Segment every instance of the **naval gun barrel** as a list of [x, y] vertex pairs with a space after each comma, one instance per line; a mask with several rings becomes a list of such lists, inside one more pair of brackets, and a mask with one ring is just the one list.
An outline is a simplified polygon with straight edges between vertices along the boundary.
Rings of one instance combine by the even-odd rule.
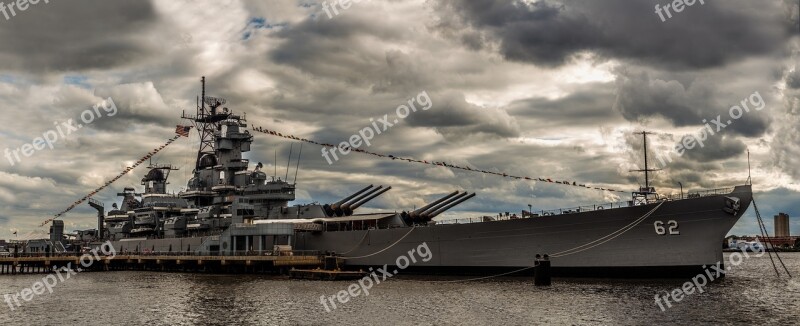
[[429, 204], [422, 207], [409, 213], [410, 218], [414, 218], [418, 216], [425, 211], [438, 204], [442, 202], [451, 198], [459, 193], [459, 191], [454, 191], [454, 192], [447, 195], [430, 203]]
[[[429, 219], [431, 219], [445, 211], [471, 198], [475, 196], [477, 194], [475, 193], [470, 194], [472, 195], [464, 196], [459, 196], [460, 198], [449, 202], [449, 204], [445, 205], [446, 206], [440, 208], [433, 212], [424, 214], [424, 218]], [[467, 194], [466, 192], [463, 194]]]
[[353, 214], [353, 211], [359, 207], [375, 198], [392, 189], [391, 185], [388, 187], [381, 190], [377, 190], [369, 194], [369, 196], [343, 209], [348, 216]]
[[327, 204], [323, 206], [323, 210], [325, 211], [326, 215], [331, 217], [334, 216], [342, 216], [344, 213], [341, 208], [342, 204], [343, 204], [366, 191], [373, 187], [373, 184], [366, 187], [341, 200], [329, 205]]
[[[384, 187], [379, 185], [378, 187], [370, 190], [360, 196], [355, 198], [340, 206], [340, 209], [336, 212], [338, 216], [347, 216], [352, 214], [351, 206], [356, 203], [368, 197], [376, 192], [380, 191]], [[343, 214], [339, 215], [339, 210], [341, 210]]]
[[427, 215], [447, 205], [452, 202], [453, 202], [467, 195], [469, 193], [465, 192], [461, 193], [459, 191], [459, 194], [453, 197], [447, 199], [418, 214], [415, 218], [416, 219], [425, 219]]
[[371, 183], [370, 185], [337, 202], [331, 205], [331, 208], [335, 210], [348, 201], [368, 190], [374, 186]]

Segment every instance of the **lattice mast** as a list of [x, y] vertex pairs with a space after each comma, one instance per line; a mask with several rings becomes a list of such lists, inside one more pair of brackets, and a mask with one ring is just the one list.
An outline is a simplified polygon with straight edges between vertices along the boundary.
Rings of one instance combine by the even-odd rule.
[[201, 158], [205, 155], [215, 155], [214, 140], [214, 132], [219, 129], [220, 121], [227, 119], [230, 113], [225, 112], [218, 112], [217, 109], [227, 101], [225, 99], [206, 96], [205, 87], [205, 77], [201, 77], [201, 97], [196, 100], [196, 115], [188, 115], [183, 111], [181, 118], [191, 121], [200, 136], [200, 145], [196, 160], [195, 170], [199, 170]]

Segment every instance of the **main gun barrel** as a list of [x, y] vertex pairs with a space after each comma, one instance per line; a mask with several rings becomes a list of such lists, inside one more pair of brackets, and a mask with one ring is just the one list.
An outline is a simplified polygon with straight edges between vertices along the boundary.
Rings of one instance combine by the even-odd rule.
[[[465, 196], [459, 196], [459, 198], [449, 202], [448, 204], [432, 212], [424, 214], [424, 218], [428, 219], [432, 219], [438, 215], [459, 204], [475, 196], [477, 194], [472, 192], [472, 194]], [[465, 195], [468, 193], [464, 193]]]
[[422, 207], [409, 213], [410, 218], [415, 218], [427, 210], [436, 205], [442, 202], [451, 198], [459, 193], [459, 191], [454, 191], [454, 192], [447, 195], [430, 203], [429, 204]]
[[428, 215], [433, 212], [467, 195], [469, 193], [465, 192], [461, 193], [460, 192], [455, 196], [451, 197], [443, 201], [442, 201], [435, 205], [420, 213], [415, 217], [413, 218], [418, 219], [425, 219], [427, 215]]
[[390, 186], [378, 191], [371, 192], [369, 196], [351, 205], [344, 209], [347, 216], [352, 215], [354, 210], [366, 203], [388, 191], [392, 189], [392, 187]]

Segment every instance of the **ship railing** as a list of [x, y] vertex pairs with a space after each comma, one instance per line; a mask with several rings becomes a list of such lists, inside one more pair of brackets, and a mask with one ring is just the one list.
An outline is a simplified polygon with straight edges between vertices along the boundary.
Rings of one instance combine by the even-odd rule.
[[529, 218], [534, 218], [542, 216], [548, 216], [561, 215], [601, 210], [621, 208], [630, 206], [630, 202], [626, 201], [622, 202], [613, 202], [591, 205], [586, 205], [574, 207], [554, 209], [533, 211], [529, 213], [528, 212], [512, 213], [501, 214], [493, 216], [487, 216], [466, 218], [454, 219], [448, 219], [436, 221], [436, 225], [449, 224], [463, 224], [511, 220]]
[[[592, 211], [630, 207], [632, 202], [628, 201], [620, 201], [618, 202], [613, 202], [564, 208], [535, 211], [529, 214], [526, 214], [526, 218], [529, 215], [532, 217], [558, 215], [578, 213]], [[681, 196], [680, 194], [672, 195], [659, 195], [655, 200], [655, 201], [687, 199], [726, 194], [731, 193], [734, 189], [734, 187], [730, 187], [726, 188], [722, 188], [690, 192]], [[503, 216], [506, 220], [509, 216]]]
[[[498, 215], [455, 219], [448, 219], [435, 221], [435, 225], [450, 224], [462, 224], [475, 223], [510, 220], [528, 218], [534, 218], [542, 216], [549, 216], [570, 214], [593, 211], [630, 207], [631, 201], [621, 201], [619, 202], [613, 202], [591, 205], [586, 205], [573, 207], [543, 210], [534, 211], [529, 213], [528, 212], [512, 213], [507, 213]], [[728, 194], [733, 192], [735, 187], [721, 188], [695, 191], [691, 191], [684, 194], [659, 195], [655, 200], [656, 202], [665, 200], [670, 201]]]
[[436, 225], [451, 224], [463, 224], [513, 220], [519, 219], [536, 218], [542, 216], [549, 216], [570, 214], [608, 209], [614, 209], [628, 206], [628, 202], [620, 202], [618, 203], [611, 203], [596, 205], [557, 209], [545, 210], [536, 211], [530, 214], [515, 214], [476, 217], [453, 219], [448, 219], [436, 221]]
[[626, 207], [630, 207], [630, 201], [621, 201], [619, 202], [611, 202], [605, 203], [564, 208], [553, 209], [545, 210], [541, 210], [537, 212], [533, 212], [533, 217], [542, 216], [562, 215], [567, 214], [579, 213], [583, 212], [604, 210], [609, 209], [613, 209]]
[[270, 256], [322, 256], [323, 252], [316, 250], [250, 250], [246, 251], [239, 251], [207, 253], [188, 252], [160, 251], [129, 251], [117, 254], [127, 255], [150, 256], [213, 256], [236, 257], [247, 257]]
[[188, 238], [205, 237], [218, 236], [224, 232], [224, 230], [211, 230], [209, 231], [192, 231], [191, 234], [184, 234], [165, 236], [155, 236], [151, 235], [145, 237], [148, 239], [179, 239]]
[[736, 187], [727, 187], [725, 188], [721, 188], [705, 190], [694, 191], [690, 191], [684, 194], [680, 194], [660, 195], [658, 199], [673, 200], [677, 200], [697, 198], [709, 196], [723, 195], [732, 193]]

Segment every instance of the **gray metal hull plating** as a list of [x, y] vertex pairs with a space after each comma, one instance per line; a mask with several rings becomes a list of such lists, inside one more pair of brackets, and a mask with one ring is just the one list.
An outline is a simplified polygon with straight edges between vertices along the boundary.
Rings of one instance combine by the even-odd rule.
[[[430, 249], [433, 258], [426, 262], [417, 260], [412, 267], [479, 268], [514, 268], [531, 266], [537, 254], [553, 254], [572, 249], [568, 254], [552, 257], [553, 268], [631, 268], [646, 267], [661, 268], [712, 265], [722, 261], [722, 243], [725, 236], [749, 206], [752, 199], [751, 186], [739, 186], [730, 194], [665, 202], [651, 215], [625, 232], [608, 241], [601, 241], [643, 216], [657, 204], [570, 214], [478, 223], [424, 226], [424, 227], [331, 232], [299, 233], [294, 242], [295, 249], [333, 251], [347, 257], [369, 257], [347, 259], [347, 265], [368, 266], [397, 265], [398, 256], [409, 256], [408, 252], [425, 242]], [[735, 196], [741, 200], [741, 209], [734, 214], [724, 211], [725, 196]], [[658, 234], [655, 224], [661, 220], [666, 234]], [[676, 226], [670, 235], [669, 221], [675, 221]]]

